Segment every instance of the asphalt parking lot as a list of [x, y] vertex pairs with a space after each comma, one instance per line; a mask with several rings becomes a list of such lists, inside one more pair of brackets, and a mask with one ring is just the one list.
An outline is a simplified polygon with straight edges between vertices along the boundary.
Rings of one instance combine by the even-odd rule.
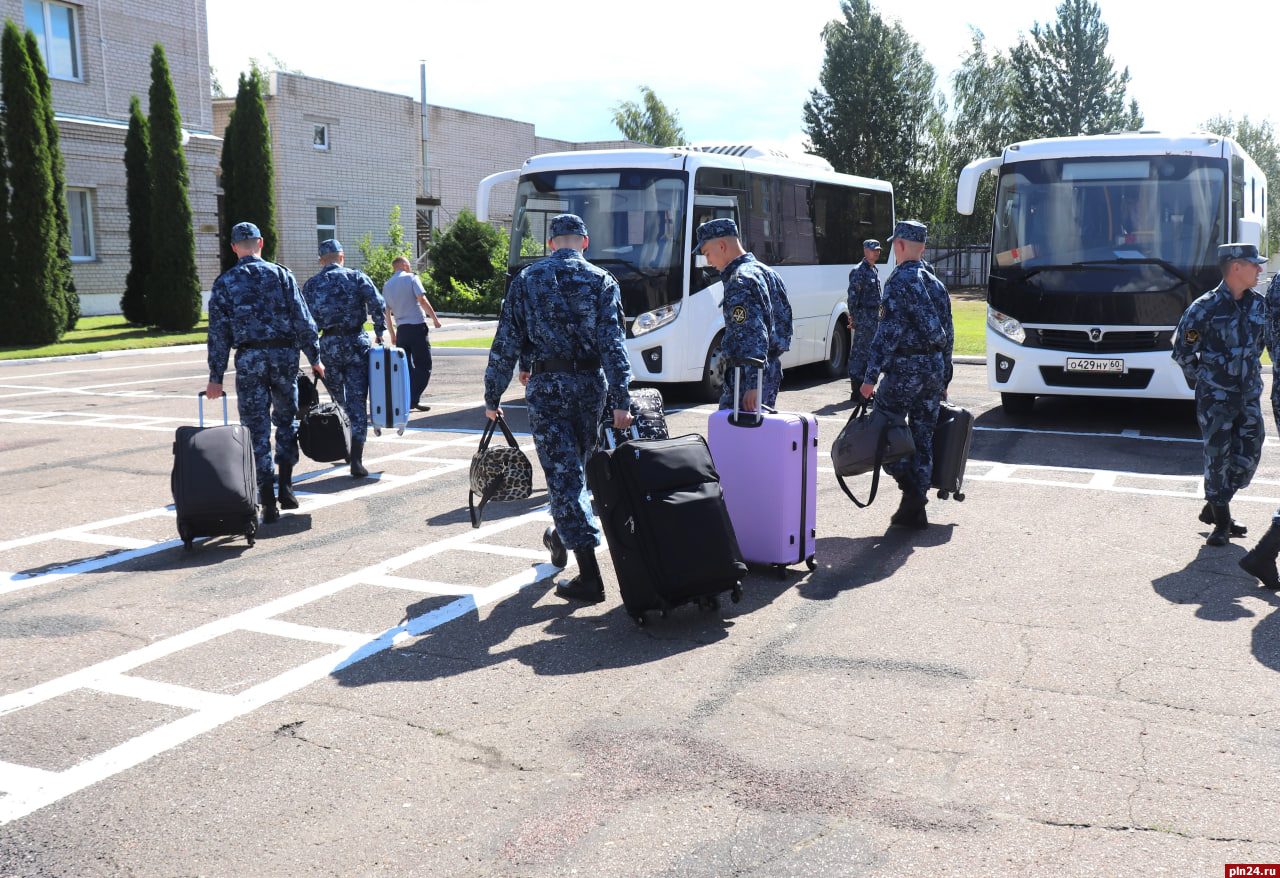
[[[173, 429], [193, 421], [206, 374], [203, 350], [188, 349], [110, 358], [0, 366], [0, 492], [0, 876], [591, 876], [1222, 875], [1224, 863], [1280, 863], [1280, 798], [1273, 787], [1280, 750], [1280, 601], [1235, 566], [1280, 505], [1280, 448], [1272, 428], [1255, 482], [1232, 507], [1251, 535], [1220, 550], [1204, 546], [1198, 436], [1189, 404], [1043, 399], [1029, 419], [1006, 418], [979, 365], [958, 365], [951, 398], [979, 415], [964, 502], [932, 501], [926, 533], [887, 528], [897, 492], [856, 510], [820, 458], [817, 570], [752, 571], [742, 601], [709, 613], [689, 606], [639, 629], [624, 612], [606, 562], [607, 602], [587, 608], [558, 601], [540, 535], [548, 520], [541, 473], [529, 501], [490, 506], [482, 529], [471, 529], [466, 509], [467, 468], [481, 425], [483, 356], [438, 356], [428, 399], [404, 436], [369, 437], [367, 481], [307, 460], [299, 466], [301, 508], [262, 530], [252, 549], [240, 538], [208, 540], [184, 552], [168, 505]], [[785, 380], [779, 408], [817, 412], [824, 453], [849, 413], [847, 386], [798, 369]], [[710, 408], [668, 391], [672, 433], [704, 431]], [[517, 392], [504, 403], [514, 430], [528, 428]]]

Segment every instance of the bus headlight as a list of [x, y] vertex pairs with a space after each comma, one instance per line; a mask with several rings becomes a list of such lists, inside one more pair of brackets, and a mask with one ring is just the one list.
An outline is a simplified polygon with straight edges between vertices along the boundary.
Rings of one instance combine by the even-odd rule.
[[649, 312], [640, 315], [632, 322], [632, 337], [638, 337], [653, 331], [672, 322], [678, 316], [680, 309], [680, 303], [666, 305]]
[[987, 324], [989, 328], [1020, 345], [1025, 343], [1026, 334], [1020, 322], [1014, 318], [988, 307]]

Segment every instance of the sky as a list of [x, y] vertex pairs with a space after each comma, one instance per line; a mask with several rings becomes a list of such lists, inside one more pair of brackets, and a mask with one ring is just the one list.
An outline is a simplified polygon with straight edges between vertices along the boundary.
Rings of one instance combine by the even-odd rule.
[[[269, 56], [309, 76], [421, 98], [421, 65], [425, 61], [427, 103], [533, 123], [539, 136], [575, 141], [619, 139], [611, 114], [619, 102], [640, 100], [639, 86], [648, 85], [677, 116], [688, 140], [783, 145], [794, 150], [803, 143], [803, 106], [818, 83], [824, 52], [820, 34], [827, 21], [843, 17], [838, 0], [790, 0], [756, 7], [769, 13], [748, 12], [749, 5], [688, 0], [592, 0], [574, 5], [508, 0], [343, 0], [267, 0], [246, 6], [242, 0], [207, 0], [211, 64], [226, 92], [234, 93], [238, 76], [255, 57], [271, 68]], [[1270, 56], [1280, 38], [1280, 4], [1274, 0], [1241, 0], [1222, 21], [1136, 0], [1100, 0], [1102, 19], [1110, 28], [1109, 53], [1118, 68], [1130, 68], [1129, 96], [1138, 99], [1148, 130], [1191, 130], [1218, 114], [1280, 124], [1280, 88]], [[918, 0], [872, 3], [883, 17], [899, 19], [921, 48], [943, 88], [971, 45], [971, 27], [983, 31], [988, 51], [1007, 50], [1036, 23], [1052, 23], [1059, 0]]]

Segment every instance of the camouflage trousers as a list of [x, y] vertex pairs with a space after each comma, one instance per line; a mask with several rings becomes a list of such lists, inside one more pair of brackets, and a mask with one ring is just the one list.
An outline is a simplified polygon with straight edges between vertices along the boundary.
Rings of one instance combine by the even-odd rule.
[[889, 365], [876, 391], [876, 407], [888, 414], [905, 416], [916, 448], [915, 454], [884, 467], [884, 471], [895, 479], [905, 492], [910, 490], [920, 496], [926, 495], [931, 485], [933, 461], [933, 436], [939, 415], [940, 404], [945, 387], [945, 364], [941, 352], [932, 354], [897, 356]]
[[280, 464], [292, 465], [298, 463], [299, 455], [294, 422], [297, 410], [297, 375], [300, 353], [295, 348], [235, 350], [235, 385], [240, 422], [249, 429], [252, 438], [258, 485], [271, 484], [274, 478], [274, 468], [270, 440], [271, 427], [274, 422], [276, 430], [276, 458]]
[[849, 360], [849, 377], [855, 388], [863, 383], [871, 345], [878, 321], [878, 309], [859, 309], [854, 310], [851, 315], [854, 327], [851, 333]]
[[592, 548], [600, 544], [600, 531], [586, 486], [584, 465], [589, 456], [597, 449], [600, 417], [607, 397], [603, 373], [551, 372], [531, 376], [526, 387], [529, 415], [536, 451], [547, 481], [551, 512], [557, 531], [565, 547], [571, 551]]
[[[775, 405], [783, 375], [783, 370], [777, 357], [770, 357], [765, 363], [762, 392], [758, 396], [758, 401], [762, 406], [771, 408]], [[719, 409], [733, 409], [734, 377], [735, 369], [726, 369], [724, 384], [719, 403]], [[742, 377], [742, 396], [754, 385], [756, 376], [751, 374], [752, 367], [744, 367]]]
[[369, 353], [371, 346], [367, 335], [363, 330], [360, 334], [323, 336], [320, 341], [321, 360], [325, 368], [325, 383], [333, 399], [344, 408], [349, 418], [353, 443], [363, 443], [367, 440], [369, 380]]
[[1204, 442], [1204, 491], [1207, 502], [1218, 504], [1229, 503], [1237, 492], [1249, 484], [1259, 463], [1265, 432], [1259, 395], [1247, 396], [1209, 387], [1202, 381], [1197, 387], [1196, 402], [1197, 419]]

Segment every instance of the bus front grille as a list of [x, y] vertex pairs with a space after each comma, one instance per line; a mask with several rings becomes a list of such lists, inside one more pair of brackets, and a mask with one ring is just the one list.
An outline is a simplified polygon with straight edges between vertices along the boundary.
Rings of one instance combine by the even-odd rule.
[[1172, 330], [1142, 330], [1104, 331], [1096, 341], [1091, 340], [1089, 330], [1039, 328], [1029, 333], [1028, 342], [1034, 337], [1036, 347], [1089, 355], [1099, 355], [1161, 351], [1172, 351]]

